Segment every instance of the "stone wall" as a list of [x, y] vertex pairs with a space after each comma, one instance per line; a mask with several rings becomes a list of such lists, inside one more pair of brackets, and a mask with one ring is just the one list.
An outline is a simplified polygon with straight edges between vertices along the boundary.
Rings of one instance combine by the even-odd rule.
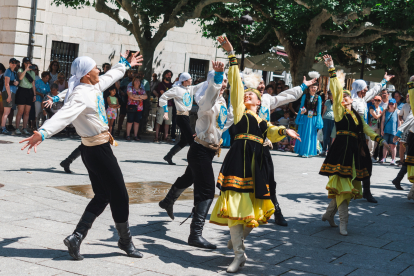
[[[94, 8], [88, 7], [76, 10], [62, 6], [51, 5], [52, 0], [38, 0], [38, 6], [34, 55], [34, 63], [38, 64], [40, 71], [47, 69], [50, 62], [52, 41], [60, 41], [79, 44], [79, 56], [86, 55], [94, 59], [99, 67], [106, 62], [114, 63], [118, 61], [120, 50], [139, 50], [134, 37], [128, 34], [124, 28], [116, 24], [114, 20], [103, 14], [96, 12]], [[171, 69], [176, 77], [179, 73], [189, 69], [190, 58], [210, 60], [216, 59], [216, 47], [213, 40], [203, 38], [195, 22], [187, 22], [183, 28], [172, 28], [156, 49], [154, 57], [154, 71], [160, 75], [164, 69]], [[12, 57], [22, 60], [27, 54], [30, 28], [31, 0], [0, 0], [0, 60], [7, 68], [8, 60]], [[217, 56], [224, 57], [223, 51], [217, 50]], [[114, 52], [115, 56], [110, 62], [108, 57]], [[124, 17], [128, 18], [128, 14], [122, 13]]]

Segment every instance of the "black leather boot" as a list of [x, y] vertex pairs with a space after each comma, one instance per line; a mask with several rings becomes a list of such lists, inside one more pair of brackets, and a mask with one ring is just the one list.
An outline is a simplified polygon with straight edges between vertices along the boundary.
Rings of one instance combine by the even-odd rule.
[[178, 145], [173, 146], [171, 149], [163, 159], [168, 162], [169, 165], [177, 165], [172, 161], [172, 157], [182, 149], [182, 147], [177, 144]]
[[63, 167], [65, 172], [68, 173], [72, 173], [71, 169], [70, 171], [70, 166], [72, 162], [78, 158], [81, 154], [81, 151], [79, 147], [75, 149], [65, 160], [60, 163], [60, 166]]
[[404, 190], [400, 185], [402, 180], [407, 172], [407, 165], [405, 164], [403, 164], [396, 177], [392, 182], [395, 186], [397, 190]]
[[175, 202], [179, 197], [185, 189], [181, 189], [175, 188], [174, 184], [169, 191], [164, 199], [159, 202], [159, 206], [167, 211], [167, 213], [172, 220], [174, 220], [175, 216], [174, 218], [173, 207]]
[[275, 219], [275, 224], [279, 225], [280, 226], [288, 226], [288, 224], [284, 217], [282, 213], [278, 202], [277, 199], [276, 195], [272, 195], [271, 198], [273, 205], [274, 203], [275, 209], [274, 217]]
[[369, 202], [373, 203], [377, 203], [377, 201], [372, 195], [370, 189], [370, 179], [362, 181], [363, 183], [363, 198], [364, 198]]
[[210, 207], [214, 199], [209, 199], [199, 203], [195, 206], [194, 211], [192, 222], [190, 228], [190, 235], [188, 239], [188, 244], [192, 246], [203, 248], [212, 249], [216, 249], [216, 246], [210, 243], [202, 237], [203, 226]]
[[135, 247], [132, 241], [132, 237], [129, 229], [129, 225], [128, 221], [124, 223], [115, 223], [116, 228], [118, 232], [119, 237], [118, 246], [121, 250], [125, 251], [129, 257], [140, 258], [144, 257], [143, 256]]
[[83, 256], [81, 255], [80, 254], [80, 246], [83, 240], [86, 236], [93, 223], [96, 218], [96, 216], [92, 213], [88, 212], [84, 212], [72, 235], [69, 236], [64, 239], [64, 243], [68, 248], [69, 253], [71, 257], [72, 257], [76, 260], [83, 260]]

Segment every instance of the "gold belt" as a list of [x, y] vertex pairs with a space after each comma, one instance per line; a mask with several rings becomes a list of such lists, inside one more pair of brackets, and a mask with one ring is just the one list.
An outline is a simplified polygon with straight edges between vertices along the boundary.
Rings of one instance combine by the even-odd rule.
[[350, 131], [346, 131], [342, 130], [341, 131], [337, 131], [337, 133], [335, 134], [340, 135], [346, 135], [351, 136], [355, 138], [358, 138], [358, 135], [354, 132]]
[[221, 147], [220, 147], [223, 141], [224, 140], [220, 139], [220, 143], [219, 145], [211, 143], [206, 142], [203, 140], [202, 140], [196, 136], [195, 139], [196, 142], [205, 147], [216, 152], [216, 154], [219, 158], [221, 151]]
[[177, 115], [184, 115], [189, 116], [189, 111], [177, 111]]
[[107, 131], [106, 131], [91, 137], [81, 137], [82, 143], [83, 145], [88, 146], [96, 146], [107, 143], [109, 141], [111, 145], [116, 146], [118, 146], [118, 144], [114, 139], [111, 134]]
[[250, 140], [258, 143], [263, 144], [263, 138], [260, 137], [255, 135], [249, 134], [239, 134], [235, 136], [235, 140]]

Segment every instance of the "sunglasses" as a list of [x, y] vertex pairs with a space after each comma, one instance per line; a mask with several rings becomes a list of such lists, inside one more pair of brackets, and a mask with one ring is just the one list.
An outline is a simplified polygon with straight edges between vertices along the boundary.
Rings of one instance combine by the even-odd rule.
[[277, 89], [282, 89], [282, 87], [277, 87]]
[[389, 103], [389, 105], [394, 105], [394, 103]]
[[373, 100], [376, 102], [380, 102], [382, 100]]

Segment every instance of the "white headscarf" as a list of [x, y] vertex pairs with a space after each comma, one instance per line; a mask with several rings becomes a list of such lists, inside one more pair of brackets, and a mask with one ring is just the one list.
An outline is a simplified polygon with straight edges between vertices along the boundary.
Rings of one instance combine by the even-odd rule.
[[351, 97], [353, 98], [357, 98], [358, 97], [357, 93], [360, 91], [361, 91], [367, 87], [367, 85], [365, 81], [361, 79], [357, 80], [352, 83]]
[[[208, 72], [207, 80], [204, 82], [203, 83], [202, 87], [198, 90], [195, 96], [195, 100], [197, 104], [198, 104], [201, 99], [205, 94], [206, 90], [207, 90], [209, 81], [214, 78], [215, 74], [215, 72], [216, 71], [212, 70]], [[226, 79], [227, 79], [225, 72], [223, 75], [223, 80]]]
[[68, 83], [68, 91], [65, 97], [65, 103], [69, 97], [72, 93], [76, 86], [80, 84], [80, 79], [88, 73], [96, 66], [96, 62], [91, 58], [86, 56], [82, 56], [77, 58], [72, 62], [71, 69], [71, 76]]
[[180, 74], [179, 80], [174, 83], [173, 87], [177, 86], [182, 85], [182, 82], [191, 79], [191, 75], [189, 73], [185, 72], [184, 72]]

